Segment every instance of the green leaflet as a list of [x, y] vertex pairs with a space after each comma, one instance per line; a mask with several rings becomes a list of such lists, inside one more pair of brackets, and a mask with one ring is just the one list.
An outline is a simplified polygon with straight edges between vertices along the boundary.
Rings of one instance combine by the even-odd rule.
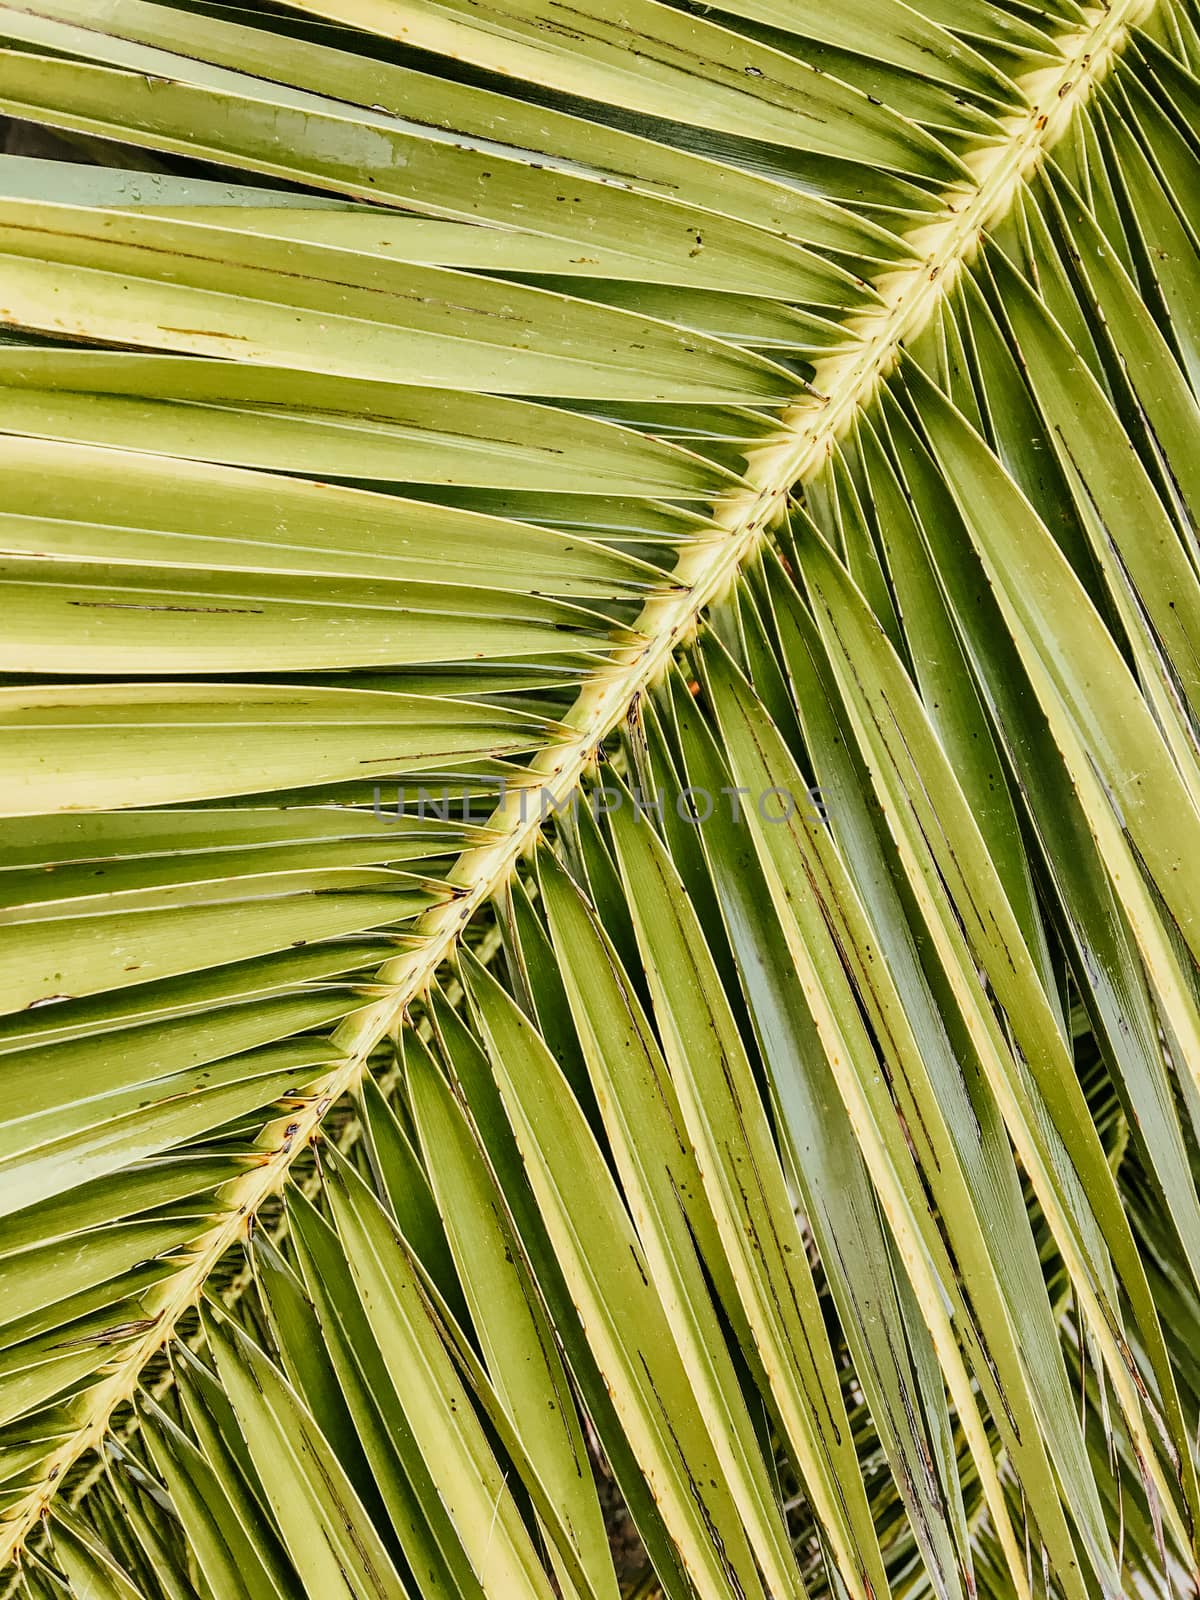
[[96, 1600], [141, 1600], [140, 1592], [102, 1546], [72, 1519], [60, 1513], [56, 1521], [54, 1545], [55, 1554], [62, 1565], [75, 1592], [88, 1595]]
[[[948, 1461], [939, 1459], [936, 1480], [929, 1467], [939, 1441], [944, 1453], [951, 1427], [940, 1385], [919, 1406], [916, 1393], [922, 1355], [927, 1368], [936, 1371], [936, 1357], [923, 1322], [900, 1302], [894, 1257], [849, 1120], [838, 1113], [837, 1090], [775, 924], [760, 914], [769, 894], [766, 881], [737, 823], [716, 808], [699, 833], [768, 1076], [772, 1106], [789, 1180], [802, 1197], [849, 1343], [863, 1345], [856, 1362], [885, 1446], [905, 1463], [896, 1474], [915, 1534], [940, 1595], [956, 1594], [955, 1562], [970, 1558], [946, 1548], [951, 1537], [962, 1550], [961, 1505], [946, 1510]], [[676, 692], [671, 703], [689, 783], [714, 793], [731, 784], [709, 732], [699, 723], [691, 702]], [[695, 905], [695, 880], [688, 877], [689, 892]]]
[[751, 1071], [730, 1010], [683, 887], [652, 832], [626, 810], [616, 814], [614, 839], [685, 1124], [696, 1148], [721, 1237], [775, 1397], [809, 1492], [825, 1525], [847, 1588], [865, 1595], [886, 1592], [886, 1580], [850, 1444], [849, 1429], [807, 1259]]
[[[1177, 772], [1153, 732], [1148, 714], [1111, 640], [1085, 596], [1078, 594], [1065, 562], [1029, 506], [981, 442], [928, 383], [914, 372], [908, 377], [913, 388], [928, 400], [928, 419], [936, 453], [986, 565], [995, 576], [995, 592], [1023, 657], [1028, 657], [1047, 716], [1063, 725], [1062, 739], [1089, 739], [1100, 778], [1171, 908], [1185, 938], [1191, 938], [1193, 914], [1185, 897], [1191, 887], [1186, 843], [1200, 826]], [[1169, 838], [1150, 821], [1153, 809], [1170, 805], [1174, 821]], [[1049, 650], [1051, 608], [1060, 637], [1057, 649]], [[1074, 663], [1087, 660], [1092, 674], [1085, 682]], [[1070, 749], [1063, 751], [1073, 768], [1083, 760]], [[1072, 594], [1072, 604], [1063, 606], [1063, 593]]]
[[520, 1594], [544, 1600], [552, 1593], [504, 1479], [449, 1357], [401, 1240], [375, 1198], [349, 1170], [340, 1167], [329, 1188], [334, 1217], [369, 1321], [394, 1382], [404, 1379], [399, 1396], [423, 1455], [433, 1464], [439, 1489], [486, 1595]]
[[[506, 37], [484, 55], [470, 12], [454, 3], [432, 6], [425, 14], [401, 0], [305, 0], [305, 9], [390, 35], [403, 26], [412, 42], [486, 61], [489, 69], [644, 112], [695, 121], [702, 126], [893, 167], [899, 171], [934, 171], [944, 178], [955, 175], [955, 162], [925, 134], [804, 64], [740, 39], [734, 55], [732, 38], [717, 26], [642, 1], [617, 24], [598, 4], [580, 8], [589, 25], [585, 50], [539, 39], [541, 17], [538, 0], [526, 0], [506, 13]], [[837, 134], [826, 131], [830, 122], [840, 123]]]
[[[490, 396], [168, 356], [66, 349], [0, 349], [6, 424], [11, 433], [99, 446], [118, 446], [132, 453], [120, 465], [149, 479], [137, 451], [352, 480], [460, 484], [554, 494], [558, 492], [676, 496], [702, 500], [727, 482], [727, 475], [690, 452], [633, 431], [558, 410], [552, 440], [539, 430], [549, 419], [544, 408]], [[463, 561], [492, 528], [427, 502], [417, 507], [369, 497], [329, 496], [343, 507], [370, 507], [376, 518], [391, 517], [403, 526], [424, 515], [430, 527], [460, 532]], [[189, 498], [163, 497], [172, 515], [189, 515], [204, 482], [236, 484], [239, 497], [250, 493], [253, 481], [229, 471], [195, 475]], [[404, 560], [405, 550], [363, 538], [357, 563], [344, 542], [350, 531], [344, 525], [337, 530], [343, 560], [382, 569], [390, 558]], [[504, 535], [546, 555], [563, 545], [552, 537], [509, 525]], [[299, 486], [271, 479], [272, 490], [302, 510], [312, 500]], [[38, 481], [18, 474], [22, 458], [14, 453], [9, 492], [37, 493]], [[338, 556], [309, 540], [309, 557], [337, 570]], [[582, 560], [586, 554], [616, 573], [621, 564], [576, 546]], [[45, 457], [63, 471], [73, 456], [64, 450]], [[76, 453], [96, 473], [101, 460], [92, 454]]]
[[483, 1597], [484, 1591], [408, 1419], [349, 1270], [339, 1235], [311, 1204], [294, 1190], [289, 1197], [289, 1218], [306, 1284], [316, 1307], [330, 1358], [382, 1502], [407, 1561], [432, 1595]]
[[[1110, 1174], [1069, 1061], [1060, 1060], [1056, 1071], [1048, 1065], [1061, 1051], [1061, 1041], [1008, 906], [993, 879], [987, 855], [969, 835], [968, 814], [929, 733], [917, 720], [913, 698], [893, 670], [886, 691], [879, 687], [864, 619], [835, 563], [814, 544], [812, 572], [829, 638], [838, 640], [831, 656], [842, 680], [870, 703], [874, 729], [867, 737], [885, 744], [890, 762], [904, 773], [904, 792], [918, 814], [917, 830], [943, 874], [979, 961], [986, 961], [988, 973], [1060, 1134], [1137, 1315], [1149, 1319], [1143, 1330], [1157, 1375], [1170, 1374], [1165, 1355], [1156, 1353], [1161, 1333]], [[1010, 1091], [992, 1083], [1011, 1134], [1037, 1187], [1059, 1188], [1063, 1178], [1051, 1155], [1032, 1155], [1044, 1137], [1022, 1078], [1014, 1073]], [[1082, 1291], [1090, 1279], [1112, 1335], [1109, 1357], [1115, 1383], [1128, 1359], [1116, 1307], [1107, 1305], [1107, 1271], [1078, 1262], [1071, 1275]], [[1076, 1226], [1068, 1197], [1043, 1202], [1054, 1232]], [[1170, 1378], [1162, 1399], [1169, 1419], [1177, 1404]], [[1061, 1244], [1070, 1264], [1072, 1248], [1087, 1258], [1087, 1233], [1081, 1246]], [[857, 648], [851, 652], [847, 634], [856, 622]], [[1141, 1432], [1141, 1419], [1135, 1411], [1130, 1424]], [[1122, 1403], [1138, 1405], [1130, 1389]], [[897, 808], [899, 830], [905, 827], [903, 812]], [[900, 796], [889, 784], [892, 805]]]
[[638, 1236], [675, 1339], [693, 1376], [698, 1402], [755, 1554], [773, 1586], [790, 1593], [798, 1584], [782, 1525], [737, 1386], [735, 1371], [726, 1356], [698, 1257], [708, 1260], [731, 1315], [737, 1294], [723, 1262], [710, 1201], [702, 1189], [699, 1164], [690, 1147], [674, 1084], [622, 964], [561, 868], [548, 857], [542, 862], [541, 883], [551, 936], [558, 953], [582, 1052], [623, 1184], [631, 1199]]
[[749, 1551], [709, 1435], [691, 1400], [690, 1385], [661, 1300], [643, 1265], [642, 1252], [593, 1139], [551, 1057], [528, 1022], [484, 972], [469, 975], [494, 1070], [544, 1223], [569, 1283], [593, 1351], [610, 1388], [616, 1408], [692, 1581], [719, 1595], [759, 1592]]
[[136, 684], [32, 690], [6, 688], [0, 692], [0, 807], [11, 814], [172, 802], [361, 778], [383, 781], [440, 764], [451, 768], [476, 756], [524, 751], [555, 737], [553, 727], [529, 715], [457, 700], [439, 707], [421, 696], [335, 688], [249, 684]]
[[[516, 1236], [461, 1108], [429, 1057], [415, 1048], [407, 1063], [408, 1086], [427, 1169], [439, 1201], [458, 1270], [484, 1350], [485, 1361], [500, 1400], [516, 1426], [538, 1476], [556, 1500], [568, 1534], [596, 1594], [615, 1596], [617, 1590], [586, 1450], [568, 1381], [554, 1342], [553, 1332], [532, 1278], [523, 1270]], [[559, 1568], [560, 1582], [570, 1582]]]
[[0, 1214], [32, 1205], [59, 1191], [118, 1170], [305, 1089], [343, 1059], [340, 1051], [325, 1039], [312, 1037], [280, 1042], [206, 1067], [192, 1067], [153, 1081], [148, 1088], [139, 1085], [42, 1119], [31, 1128], [12, 1125], [0, 1160]]
[[254, 1344], [239, 1329], [208, 1319], [207, 1331], [222, 1379], [244, 1432], [266, 1493], [309, 1595], [380, 1595], [403, 1600], [407, 1592], [331, 1448], [297, 1394]]
[[[520, 1244], [554, 1324], [556, 1336], [569, 1363], [570, 1369], [664, 1594], [676, 1600], [691, 1594], [691, 1587], [634, 1450], [576, 1312], [569, 1283], [554, 1252], [553, 1242], [542, 1219], [485, 1050], [442, 994], [433, 994], [432, 1022], [439, 1049], [466, 1104], [520, 1240]], [[568, 1015], [566, 1023], [574, 1048], [578, 1049]], [[548, 938], [538, 923], [534, 925], [548, 947]]]
[[[279, 241], [198, 221], [174, 222], [141, 215], [0, 200], [0, 276], [12, 321], [29, 328], [318, 371], [347, 376], [520, 393], [657, 401], [677, 399], [740, 401], [783, 399], [791, 390], [787, 373], [764, 359], [629, 313], [575, 305], [563, 296], [423, 265], [396, 263], [384, 291], [375, 280], [369, 257], [323, 246]], [[136, 315], [124, 290], [136, 278], [141, 290]], [[53, 330], [45, 308], [46, 285], [55, 286]], [[475, 337], [465, 339], [460, 328], [465, 313]], [[580, 358], [584, 345], [597, 353]]]
[[146, 1429], [151, 1451], [189, 1536], [200, 1567], [217, 1600], [229, 1600], [241, 1593], [253, 1600], [283, 1600], [297, 1592], [265, 1552], [261, 1528], [243, 1520], [245, 1501], [236, 1487], [232, 1494], [228, 1463], [225, 1478], [166, 1416], [154, 1413]]
[[[929, 1183], [951, 1185], [941, 1211], [957, 1230], [956, 1249], [987, 1271], [989, 1264], [974, 1231], [958, 1161], [911, 1030], [920, 1019], [906, 1016], [886, 969], [878, 970], [874, 941], [857, 897], [815, 819], [798, 801], [780, 825], [767, 825], [756, 807], [745, 812], [804, 994], [902, 1256], [938, 1349], [940, 1362], [976, 1462], [980, 1465], [989, 1506], [1001, 1520], [1000, 1534], [1014, 1579], [1019, 1582], [1019, 1556], [997, 1484], [986, 1476], [990, 1458], [947, 1312], [946, 1297], [961, 1294], [943, 1242], [933, 1227], [925, 1185], [912, 1166], [912, 1138], [917, 1130], [929, 1147]], [[707, 654], [713, 681], [722, 688], [716, 702], [733, 777], [747, 793], [760, 796], [774, 790], [797, 797], [802, 791], [795, 765], [763, 710], [721, 653]], [[1066, 1576], [1076, 1566], [1056, 1494], [1042, 1504], [1043, 1538], [1055, 1541], [1057, 1569]], [[1020, 1403], [1017, 1396], [999, 1403], [997, 1421], [1015, 1446], [1030, 1450], [1030, 1469], [1042, 1481], [1048, 1470], [1035, 1432], [1026, 1438], [1010, 1427], [1007, 1407]], [[888, 1058], [886, 1080], [862, 1022], [842, 963], [848, 956]], [[964, 1306], [957, 1336], [973, 1343], [972, 1360], [981, 1383], [996, 1384], [987, 1353]], [[905, 1089], [903, 1121], [896, 1116], [894, 1086]], [[975, 1289], [976, 1296], [989, 1287], [986, 1275]], [[1001, 1337], [1002, 1321], [988, 1336]]]

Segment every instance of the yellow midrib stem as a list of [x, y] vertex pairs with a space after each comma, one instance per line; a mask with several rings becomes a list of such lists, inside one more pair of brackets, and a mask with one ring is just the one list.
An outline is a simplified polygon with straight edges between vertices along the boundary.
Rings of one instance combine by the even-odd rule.
[[573, 793], [600, 742], [621, 722], [637, 695], [657, 678], [704, 611], [728, 589], [765, 531], [781, 515], [792, 486], [817, 474], [832, 449], [894, 365], [901, 345], [928, 325], [990, 225], [1009, 211], [1017, 192], [1113, 62], [1130, 28], [1152, 9], [1154, 0], [1114, 0], [1108, 9], [1089, 12], [1085, 26], [1058, 41], [1064, 61], [1026, 76], [1018, 84], [1028, 107], [1005, 120], [1001, 138], [969, 159], [973, 180], [946, 194], [942, 212], [905, 236], [920, 259], [885, 273], [874, 283], [882, 303], [846, 324], [846, 343], [818, 363], [809, 394], [782, 414], [778, 437], [756, 450], [746, 465], [747, 486], [730, 493], [713, 511], [717, 536], [684, 548], [669, 592], [649, 600], [637, 625], [644, 641], [621, 652], [583, 691], [565, 721], [573, 737], [541, 751], [530, 765], [531, 805], [512, 793], [490, 820], [497, 838], [460, 856], [450, 878], [459, 895], [427, 913], [417, 928], [426, 943], [386, 963], [378, 977], [393, 992], [346, 1020], [333, 1036], [348, 1058], [316, 1085], [305, 1105], [271, 1123], [259, 1138], [263, 1162], [227, 1185], [221, 1199], [230, 1207], [218, 1225], [196, 1243], [186, 1265], [160, 1288], [155, 1325], [118, 1359], [111, 1372], [83, 1396], [80, 1427], [46, 1462], [46, 1476], [7, 1517], [0, 1538], [0, 1566], [13, 1557], [72, 1464], [103, 1438], [112, 1410], [134, 1394], [142, 1368], [168, 1341], [180, 1316], [195, 1303], [216, 1261], [244, 1234], [247, 1219], [277, 1189], [334, 1100], [357, 1085], [372, 1051], [455, 948], [462, 926], [503, 884], [540, 831], [543, 808], [535, 793], [539, 786], [556, 801]]

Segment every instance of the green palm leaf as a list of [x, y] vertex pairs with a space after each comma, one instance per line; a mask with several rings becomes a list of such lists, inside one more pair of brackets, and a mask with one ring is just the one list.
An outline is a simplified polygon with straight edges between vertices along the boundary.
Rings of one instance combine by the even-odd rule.
[[892, 0], [469, 4], [462, 0], [294, 0], [255, 10], [189, 0], [17, 0], [0, 6], [0, 115], [43, 130], [35, 154], [0, 154], [0, 814], [0, 1551], [11, 1592], [194, 1600], [327, 1595], [611, 1600], [625, 1589], [681, 1599], [1162, 1596], [1197, 1580], [1200, 1275], [1200, 331], [1200, 15], [1193, 1]]

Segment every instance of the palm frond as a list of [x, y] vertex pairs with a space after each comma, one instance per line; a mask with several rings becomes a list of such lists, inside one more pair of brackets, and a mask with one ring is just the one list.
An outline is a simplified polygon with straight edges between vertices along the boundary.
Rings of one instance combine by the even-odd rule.
[[[605, 1460], [666, 1595], [1159, 1595], [1196, 1574], [1200, 870], [1197, 232], [1198, 20], [1190, 0], [1030, 7], [993, 0], [670, 4], [333, 0], [249, 10], [186, 0], [0, 4], [0, 113], [54, 129], [82, 159], [0, 156], [0, 289], [4, 569], [0, 1157], [0, 1552], [11, 1557], [57, 1497], [53, 1540], [16, 1569], [29, 1593], [537, 1595], [609, 1600], [617, 1587], [590, 1462]], [[288, 1175], [351, 1090], [363, 1139], [300, 1187]], [[284, 1225], [222, 1302], [229, 1253], [285, 1190]], [[105, 1468], [90, 1455], [145, 1383], [156, 1392]], [[446, 959], [460, 963], [465, 1012], [435, 988]]]

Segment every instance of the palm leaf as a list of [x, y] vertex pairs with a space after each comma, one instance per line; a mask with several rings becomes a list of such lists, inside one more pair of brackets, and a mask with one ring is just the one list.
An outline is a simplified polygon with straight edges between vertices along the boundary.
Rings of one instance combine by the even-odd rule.
[[1029, 7], [1006, 0], [581, 4], [310, 0], [253, 11], [180, 0], [18, 0], [0, 6], [0, 114], [53, 131], [52, 155], [0, 155], [0, 370], [4, 641], [0, 648], [0, 1073], [0, 1553], [27, 1594], [613, 1597], [609, 1481], [666, 1596], [1158, 1595], [1196, 1575], [1200, 1290], [1200, 836], [1197, 235], [1200, 19], [1191, 0]]

